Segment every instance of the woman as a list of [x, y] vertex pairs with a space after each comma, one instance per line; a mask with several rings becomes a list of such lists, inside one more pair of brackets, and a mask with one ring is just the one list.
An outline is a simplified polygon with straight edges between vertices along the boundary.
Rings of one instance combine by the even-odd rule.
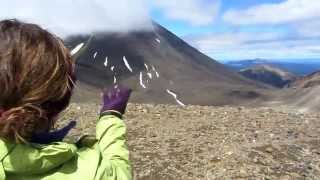
[[132, 179], [131, 168], [129, 161], [129, 153], [125, 144], [125, 126], [121, 118], [125, 111], [131, 91], [122, 87], [104, 93], [101, 113], [96, 126], [96, 141], [91, 144], [84, 138], [76, 144], [71, 144], [60, 141], [75, 124], [74, 121], [61, 130], [50, 132], [56, 122], [58, 114], [68, 106], [75, 80], [73, 59], [61, 40], [36, 25], [24, 23], [14, 20], [0, 21], [0, 163], [0, 179], [74, 179]]

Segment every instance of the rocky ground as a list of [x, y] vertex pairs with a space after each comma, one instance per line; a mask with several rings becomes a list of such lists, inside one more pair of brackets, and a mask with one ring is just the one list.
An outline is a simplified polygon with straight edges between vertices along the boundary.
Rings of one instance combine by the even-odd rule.
[[[320, 179], [320, 114], [303, 113], [287, 107], [265, 108], [219, 107], [188, 106], [184, 108], [168, 105], [148, 105], [130, 104], [125, 119], [128, 132], [128, 143], [134, 168], [134, 177], [139, 180], [182, 179], [255, 179], [280, 179], [284, 180], [295, 179]], [[77, 129], [73, 131], [72, 135], [87, 133], [93, 134], [95, 129], [95, 123], [99, 109], [97, 104], [72, 104], [62, 118], [61, 125], [71, 118], [75, 118], [79, 121]]]

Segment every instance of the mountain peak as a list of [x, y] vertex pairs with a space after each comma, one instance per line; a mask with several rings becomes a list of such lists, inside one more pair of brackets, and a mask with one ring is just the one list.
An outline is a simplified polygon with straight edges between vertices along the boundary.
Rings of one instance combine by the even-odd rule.
[[[179, 103], [206, 105], [218, 105], [236, 103], [240, 103], [248, 99], [242, 95], [248, 92], [253, 92], [258, 88], [266, 88], [264, 86], [249, 80], [230, 70], [223, 65], [203, 54], [163, 27], [154, 22], [154, 31], [133, 32], [125, 34], [109, 33], [100, 33], [93, 36], [84, 51], [77, 59], [77, 63], [76, 72], [81, 84], [93, 91], [98, 91], [104, 88], [109, 88], [119, 83], [131, 87], [134, 91], [131, 101], [146, 103]], [[82, 43], [88, 39], [90, 35], [82, 35], [68, 38], [66, 42], [69, 47], [74, 47], [78, 44]], [[241, 92], [234, 95], [234, 91]], [[83, 99], [82, 95], [77, 98]], [[91, 96], [86, 92], [87, 96]], [[232, 97], [229, 96], [233, 93]]]

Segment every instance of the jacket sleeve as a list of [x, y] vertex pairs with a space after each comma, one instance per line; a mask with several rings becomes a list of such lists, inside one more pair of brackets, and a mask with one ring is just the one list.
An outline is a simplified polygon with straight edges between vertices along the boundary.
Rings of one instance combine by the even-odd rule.
[[106, 115], [99, 118], [96, 129], [96, 134], [98, 141], [98, 146], [100, 153], [101, 151], [102, 158], [99, 169], [97, 173], [99, 179], [110, 179], [131, 180], [132, 178], [131, 165], [129, 161], [129, 153], [128, 149], [126, 145], [125, 135], [126, 133], [126, 129], [125, 125], [123, 121], [117, 117], [112, 115]]

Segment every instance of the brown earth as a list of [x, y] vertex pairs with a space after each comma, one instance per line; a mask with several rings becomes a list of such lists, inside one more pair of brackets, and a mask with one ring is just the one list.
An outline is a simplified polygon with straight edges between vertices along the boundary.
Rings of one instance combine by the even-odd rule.
[[[266, 108], [222, 107], [188, 106], [184, 108], [170, 105], [152, 105], [130, 104], [125, 119], [128, 132], [127, 137], [133, 165], [135, 179], [144, 179], [148, 180], [157, 179], [255, 179], [318, 179], [320, 175], [320, 125], [319, 120], [320, 114], [301, 113], [288, 107]], [[95, 123], [99, 109], [97, 104], [72, 104], [62, 118], [61, 125], [71, 118], [75, 118], [79, 121], [77, 129], [72, 131], [72, 135], [88, 133], [93, 134], [95, 130]]]

